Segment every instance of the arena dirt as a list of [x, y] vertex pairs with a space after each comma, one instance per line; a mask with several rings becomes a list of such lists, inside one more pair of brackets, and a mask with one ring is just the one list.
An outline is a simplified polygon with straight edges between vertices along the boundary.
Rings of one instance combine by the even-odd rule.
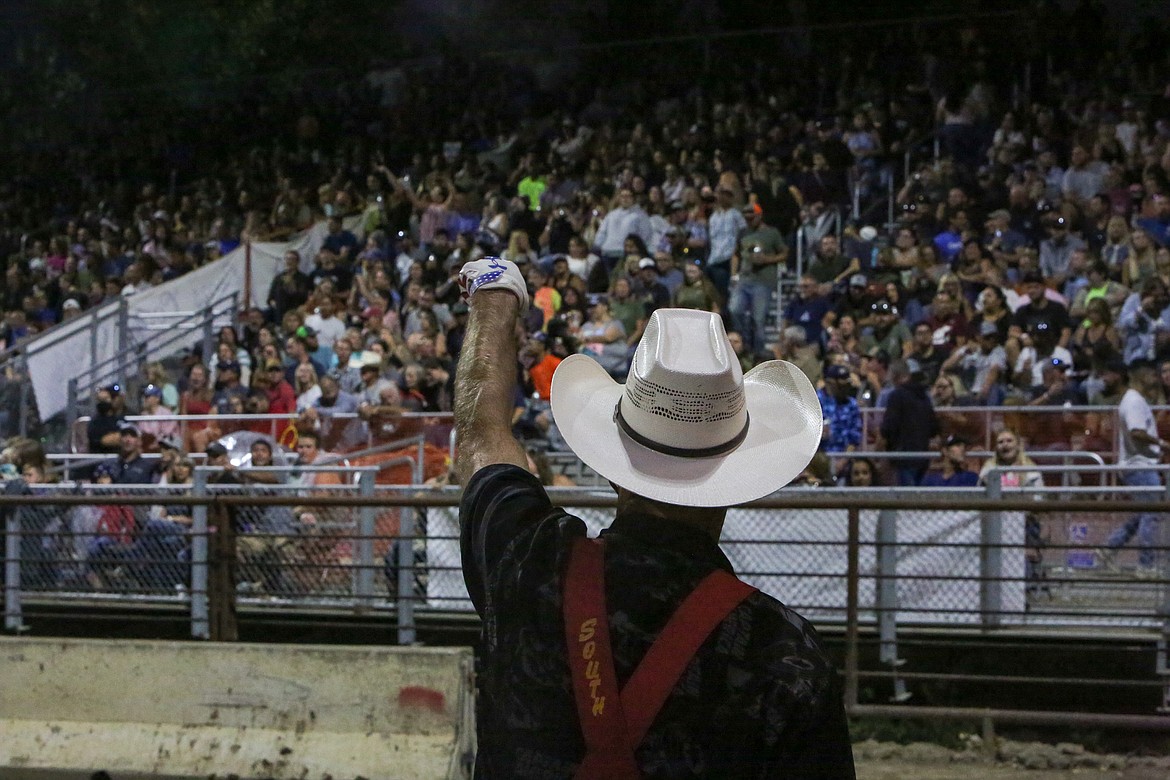
[[854, 745], [854, 752], [859, 780], [966, 780], [971, 777], [986, 780], [1165, 780], [1170, 777], [1170, 757], [1089, 753], [1080, 745], [1072, 743], [1051, 744], [1000, 740], [994, 752], [985, 751], [977, 737], [973, 737], [964, 751], [954, 751], [929, 743], [896, 744], [867, 741]]

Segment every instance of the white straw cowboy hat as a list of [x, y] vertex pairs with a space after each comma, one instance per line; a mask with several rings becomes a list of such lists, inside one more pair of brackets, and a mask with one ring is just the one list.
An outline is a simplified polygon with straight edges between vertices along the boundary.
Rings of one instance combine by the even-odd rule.
[[731, 506], [766, 496], [788, 483], [803, 470], [817, 450], [822, 431], [822, 411], [812, 384], [797, 367], [783, 360], [768, 361], [743, 374], [718, 315], [697, 310], [661, 309], [653, 313], [635, 353], [625, 385], [615, 382], [596, 361], [585, 355], [572, 355], [561, 362], [554, 374], [551, 395], [552, 413], [563, 438], [583, 462], [608, 480], [641, 496], [677, 505], [705, 507]]

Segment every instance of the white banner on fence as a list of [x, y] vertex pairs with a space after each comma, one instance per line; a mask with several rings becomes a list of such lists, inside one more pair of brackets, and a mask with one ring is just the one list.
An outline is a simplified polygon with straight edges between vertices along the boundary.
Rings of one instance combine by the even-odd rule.
[[[243, 301], [249, 262], [247, 246], [240, 246], [222, 258], [168, 282], [128, 297], [128, 348], [137, 349], [153, 333], [144, 315], [202, 310], [213, 301], [236, 292], [241, 295], [241, 305], [266, 307], [268, 291], [272, 281], [283, 268], [283, 254], [291, 248], [300, 252], [303, 271], [312, 268], [313, 260], [327, 233], [326, 223], [319, 223], [287, 243], [256, 243], [251, 245], [251, 270], [250, 301]], [[117, 327], [110, 318], [118, 304], [113, 303], [88, 312], [27, 345], [29, 371], [40, 415], [46, 419], [65, 410], [68, 403], [68, 380], [84, 377], [95, 366], [117, 357], [119, 346]], [[144, 360], [158, 359], [190, 345], [183, 341], [179, 346], [142, 354]], [[200, 337], [193, 319], [190, 325], [192, 343]]]
[[[847, 558], [847, 516], [845, 510], [743, 510], [729, 509], [720, 545], [740, 577], [819, 624], [845, 621]], [[980, 515], [973, 512], [900, 512], [896, 522], [897, 619], [899, 623], [967, 625], [980, 623]], [[428, 509], [428, 606], [438, 609], [471, 610], [461, 574], [457, 508]], [[1024, 516], [1006, 511], [1003, 515], [1001, 610], [1006, 620], [1024, 614]], [[859, 605], [862, 620], [873, 622], [876, 603], [876, 511], [860, 512]], [[572, 513], [585, 521], [592, 536], [612, 521], [612, 511], [583, 508]]]

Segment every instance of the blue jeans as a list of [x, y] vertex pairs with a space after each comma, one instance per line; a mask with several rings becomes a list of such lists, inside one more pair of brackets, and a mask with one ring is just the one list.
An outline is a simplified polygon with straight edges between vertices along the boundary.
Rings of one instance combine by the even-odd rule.
[[[1157, 531], [1159, 516], [1152, 513], [1139, 513], [1130, 517], [1124, 524], [1113, 531], [1106, 543], [1107, 548], [1120, 548], [1137, 533], [1140, 549], [1139, 561], [1142, 566], [1149, 567], [1157, 564]], [[1133, 487], [1161, 487], [1161, 482], [1157, 472], [1151, 471], [1134, 471], [1125, 473], [1124, 480], [1125, 485]], [[1135, 500], [1150, 500], [1150, 493], [1143, 493], [1135, 496]]]
[[729, 307], [736, 328], [743, 338], [744, 343], [753, 354], [765, 348], [765, 326], [768, 306], [774, 286], [764, 284], [754, 280], [740, 280], [731, 291]]
[[730, 262], [722, 262], [708, 264], [705, 269], [708, 276], [724, 300], [728, 299], [731, 272], [730, 271]]

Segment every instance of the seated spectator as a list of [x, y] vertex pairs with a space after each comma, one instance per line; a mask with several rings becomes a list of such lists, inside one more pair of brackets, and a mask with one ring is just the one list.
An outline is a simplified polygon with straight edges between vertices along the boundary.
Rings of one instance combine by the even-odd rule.
[[321, 390], [317, 373], [312, 363], [305, 362], [296, 366], [294, 371], [293, 390], [296, 395], [296, 408], [298, 412], [303, 412], [314, 404], [321, 395]]
[[868, 352], [874, 349], [880, 349], [890, 355], [899, 357], [908, 354], [912, 347], [912, 335], [906, 324], [900, 319], [897, 307], [885, 300], [879, 300], [872, 304], [871, 309], [872, 325], [863, 332], [860, 341], [860, 347], [863, 352]]
[[[92, 537], [86, 545], [86, 579], [89, 585], [96, 589], [107, 589], [113, 587], [122, 587], [126, 580], [123, 564], [131, 560], [138, 525], [129, 506], [113, 504], [98, 505], [99, 514]], [[109, 485], [113, 483], [116, 470], [114, 463], [107, 460], [95, 467], [94, 480], [98, 485]]]
[[[181, 395], [178, 413], [182, 416], [195, 415], [212, 415], [214, 391], [209, 383], [207, 369], [200, 363], [196, 363], [188, 369], [186, 389]], [[202, 451], [208, 442], [218, 437], [210, 420], [184, 420], [186, 443], [186, 451]]]
[[804, 343], [818, 349], [821, 343], [825, 318], [832, 308], [828, 297], [820, 291], [816, 277], [806, 273], [798, 282], [797, 295], [791, 298], [785, 308], [782, 316], [783, 328], [798, 327], [803, 331]]
[[87, 433], [88, 451], [92, 453], [117, 453], [120, 448], [120, 437], [119, 428], [122, 422], [124, 409], [124, 400], [120, 385], [114, 384], [99, 389], [95, 395], [95, 414], [87, 424]]
[[582, 323], [578, 336], [582, 346], [581, 351], [598, 361], [612, 376], [624, 378], [628, 368], [628, 338], [623, 323], [613, 315], [610, 300], [604, 295], [592, 293], [589, 297], [589, 319]]
[[830, 364], [824, 370], [824, 385], [817, 393], [821, 406], [824, 422], [821, 449], [830, 453], [852, 452], [861, 445], [862, 421], [860, 410], [855, 396], [856, 390], [852, 382], [852, 374], [846, 366], [839, 364]]
[[[136, 423], [143, 435], [144, 447], [148, 452], [160, 452], [160, 442], [165, 438], [178, 437], [180, 432], [178, 421], [172, 420], [144, 420]], [[147, 384], [142, 391], [142, 403], [141, 414], [145, 416], [158, 417], [174, 416], [174, 411], [162, 405], [163, 389], [153, 384]]]
[[969, 442], [960, 435], [949, 435], [944, 440], [940, 449], [940, 465], [928, 471], [921, 484], [925, 487], [974, 487], [978, 485], [979, 477], [976, 473], [967, 469], [967, 456], [966, 452]]
[[968, 391], [960, 401], [963, 405], [996, 406], [1002, 404], [1005, 394], [1004, 383], [1008, 376], [1006, 354], [1000, 341], [999, 330], [994, 322], [985, 322], [981, 327], [978, 341], [966, 344], [953, 351], [941, 367], [941, 372], [957, 374], [961, 378]]
[[1089, 301], [1085, 307], [1084, 318], [1075, 328], [1069, 347], [1072, 354], [1074, 368], [1079, 371], [1088, 371], [1099, 357], [1122, 353], [1122, 346], [1120, 334], [1114, 325], [1110, 307], [1105, 298], [1098, 297]]
[[843, 487], [869, 488], [880, 485], [877, 469], [874, 463], [871, 459], [863, 457], [857, 457], [848, 459], [844, 468], [839, 475], [838, 484]]
[[683, 281], [673, 294], [672, 305], [677, 308], [688, 308], [718, 313], [720, 309], [718, 292], [698, 262], [686, 262], [683, 268]]

